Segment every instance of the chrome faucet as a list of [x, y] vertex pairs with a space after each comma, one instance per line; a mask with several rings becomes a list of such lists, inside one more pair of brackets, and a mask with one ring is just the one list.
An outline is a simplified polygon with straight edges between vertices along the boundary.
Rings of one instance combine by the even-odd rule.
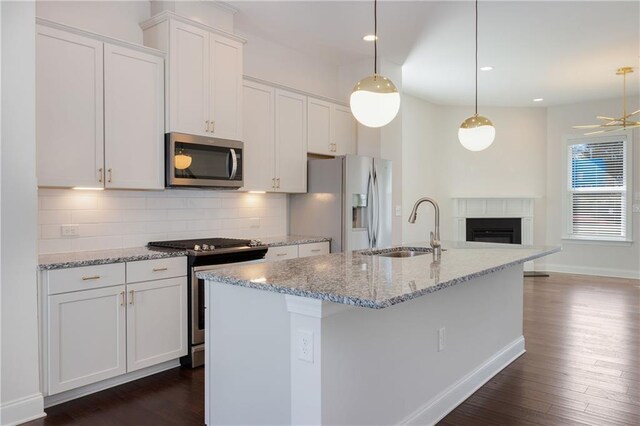
[[436, 259], [439, 259], [441, 254], [441, 243], [440, 239], [439, 218], [440, 214], [438, 205], [433, 199], [426, 197], [421, 198], [415, 203], [409, 218], [409, 223], [415, 223], [417, 216], [417, 210], [420, 204], [424, 202], [428, 202], [434, 206], [435, 212], [435, 230], [430, 233], [430, 244]]

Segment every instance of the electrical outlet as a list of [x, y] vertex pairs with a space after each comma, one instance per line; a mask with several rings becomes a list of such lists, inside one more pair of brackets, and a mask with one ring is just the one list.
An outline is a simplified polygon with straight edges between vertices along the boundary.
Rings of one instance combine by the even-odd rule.
[[402, 211], [401, 206], [397, 205], [395, 208], [395, 215], [396, 217], [400, 217], [402, 215]]
[[633, 213], [640, 213], [640, 204], [633, 204], [633, 205], [632, 209]]
[[61, 228], [61, 235], [64, 237], [74, 237], [79, 236], [80, 232], [79, 227], [79, 225], [62, 225]]
[[438, 329], [438, 352], [440, 352], [444, 350], [445, 348], [445, 329], [446, 328], [442, 327]]
[[302, 330], [298, 330], [298, 359], [311, 363], [315, 362], [314, 361], [314, 356], [313, 332], [309, 331]]

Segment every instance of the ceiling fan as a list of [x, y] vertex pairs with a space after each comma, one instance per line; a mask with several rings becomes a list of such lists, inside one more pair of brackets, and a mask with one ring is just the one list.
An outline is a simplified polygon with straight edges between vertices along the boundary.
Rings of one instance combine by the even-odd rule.
[[606, 121], [604, 123], [591, 125], [584, 125], [572, 126], [576, 129], [599, 129], [584, 134], [586, 135], [590, 135], [609, 132], [638, 127], [640, 127], [640, 121], [628, 120], [632, 117], [640, 113], [639, 109], [627, 115], [626, 80], [626, 75], [633, 72], [633, 67], [622, 67], [617, 70], [616, 75], [623, 75], [623, 116], [619, 118], [600, 116], [596, 116], [597, 119]]

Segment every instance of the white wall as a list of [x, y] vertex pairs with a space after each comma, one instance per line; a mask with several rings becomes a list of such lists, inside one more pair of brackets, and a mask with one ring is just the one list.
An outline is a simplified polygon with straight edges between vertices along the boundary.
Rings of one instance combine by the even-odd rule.
[[[86, 191], [39, 189], [39, 254], [145, 246], [149, 241], [209, 237], [257, 238], [287, 234], [287, 200], [285, 194], [256, 194], [215, 191], [192, 190], [142, 191]], [[61, 225], [74, 224], [79, 225], [80, 233], [78, 237], [61, 237]]]
[[36, 6], [36, 12], [37, 16], [100, 34], [139, 44], [143, 44], [142, 30], [138, 24], [150, 17], [150, 5], [148, 1], [37, 1]]
[[[482, 152], [471, 152], [462, 147], [457, 138], [457, 133], [460, 123], [473, 113], [473, 107], [435, 106], [422, 100], [405, 95], [403, 99], [403, 157], [405, 162], [403, 170], [404, 216], [408, 216], [409, 210], [418, 196], [429, 196], [436, 199], [441, 208], [441, 238], [448, 241], [453, 238], [453, 197], [536, 197], [534, 216], [534, 244], [545, 244], [546, 210], [545, 203], [546, 181], [546, 110], [542, 108], [481, 108], [480, 112], [490, 118], [496, 127], [496, 138], [492, 146]], [[425, 239], [433, 225], [433, 211], [427, 206], [422, 205], [416, 225], [403, 224], [403, 240], [407, 242]]]
[[[402, 98], [403, 128], [403, 166], [402, 170], [403, 178], [403, 201], [402, 216], [403, 242], [408, 243], [428, 240], [434, 225], [433, 210], [430, 205], [420, 206], [419, 217], [415, 224], [408, 224], [408, 217], [416, 200], [426, 196], [438, 198], [441, 175], [437, 166], [440, 161], [436, 154], [437, 132], [440, 109], [435, 105], [410, 95], [404, 94]], [[443, 229], [442, 238], [452, 239], [448, 230]]]
[[1, 30], [1, 136], [2, 144], [1, 167], [1, 231], [1, 257], [0, 261], [1, 295], [1, 311], [0, 424], [4, 425], [44, 416], [42, 395], [39, 390], [39, 372], [37, 328], [36, 243], [37, 239], [36, 216], [37, 206], [35, 158], [35, 6], [32, 2], [0, 2]]
[[247, 33], [237, 34], [247, 39], [247, 43], [244, 48], [244, 74], [248, 76], [289, 87], [309, 93], [341, 101], [347, 101], [348, 97], [339, 91], [338, 82], [338, 67], [319, 60], [315, 57]]
[[[608, 115], [617, 116], [621, 115], [622, 99], [609, 100], [562, 106], [549, 107], [547, 113], [547, 185], [546, 189], [547, 199], [547, 219], [546, 240], [547, 244], [564, 246], [562, 252], [544, 260], [547, 269], [555, 271], [640, 278], [640, 214], [632, 213], [633, 227], [633, 244], [628, 244], [577, 242], [560, 239], [563, 233], [562, 218], [562, 185], [564, 184], [563, 163], [564, 136], [570, 134], [582, 134], [571, 126], [579, 124], [594, 124], [596, 115]], [[633, 191], [640, 194], [640, 132], [637, 128], [633, 133], [634, 145]], [[636, 98], [630, 100], [629, 111], [637, 110], [640, 101]], [[640, 199], [634, 202], [640, 204]]]

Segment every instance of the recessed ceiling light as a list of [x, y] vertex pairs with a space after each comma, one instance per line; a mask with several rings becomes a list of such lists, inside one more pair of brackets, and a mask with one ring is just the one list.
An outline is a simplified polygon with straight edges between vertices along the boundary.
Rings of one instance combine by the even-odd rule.
[[494, 69], [493, 66], [484, 66], [479, 68], [481, 69], [479, 70], [484, 71], [490, 71]]
[[365, 41], [367, 41], [371, 42], [376, 40], [379, 38], [376, 35], [372, 34], [368, 34], [362, 37], [364, 38], [361, 38]]
[[535, 98], [534, 97], [533, 102], [541, 102], [545, 100], [542, 98]]

